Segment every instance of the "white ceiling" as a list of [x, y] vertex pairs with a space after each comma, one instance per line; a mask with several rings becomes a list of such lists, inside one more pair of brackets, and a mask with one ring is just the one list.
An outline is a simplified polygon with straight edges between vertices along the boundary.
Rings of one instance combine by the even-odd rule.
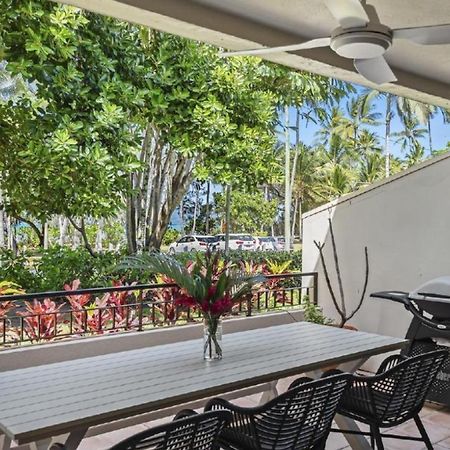
[[[337, 24], [321, 0], [108, 0], [58, 0], [94, 11], [150, 26], [154, 28], [233, 49], [240, 49], [297, 43], [314, 38], [328, 36]], [[383, 90], [450, 108], [450, 45], [424, 46], [405, 41], [397, 41], [385, 56], [398, 78], [398, 83], [383, 86]], [[367, 0], [367, 8], [375, 8], [381, 23], [393, 28], [445, 24], [450, 24], [450, 0]], [[351, 61], [339, 57], [328, 48], [324, 48], [291, 53], [267, 55], [267, 59], [298, 69], [302, 69], [374, 87], [353, 70]]]

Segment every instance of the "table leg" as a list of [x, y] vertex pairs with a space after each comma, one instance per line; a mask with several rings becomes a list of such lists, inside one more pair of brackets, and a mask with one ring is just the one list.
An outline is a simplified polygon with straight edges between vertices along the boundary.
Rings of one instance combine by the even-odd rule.
[[[371, 447], [367, 439], [363, 435], [351, 434], [347, 434], [343, 434], [352, 449], [353, 450], [370, 450]], [[354, 420], [338, 414], [335, 417], [335, 422], [340, 429], [345, 429], [358, 432], [361, 431], [358, 425]], [[361, 358], [356, 360], [345, 363], [340, 365], [339, 369], [345, 372], [352, 373], [356, 372], [367, 360], [369, 358]]]
[[[349, 434], [342, 433], [352, 450], [370, 450], [371, 446], [367, 440], [363, 435]], [[361, 431], [357, 423], [352, 419], [336, 414], [334, 421], [337, 425], [339, 429], [359, 432]], [[345, 363], [338, 366], [339, 370], [349, 373], [353, 373], [358, 369], [366, 362], [368, 358], [361, 358], [356, 360]], [[322, 371], [318, 370], [315, 370], [307, 373], [307, 375], [313, 378], [318, 378], [322, 375]]]
[[[85, 437], [88, 427], [84, 428], [81, 428], [73, 431], [68, 434], [63, 445], [64, 445], [64, 450], [76, 450], [84, 437]], [[48, 438], [43, 440], [35, 442], [36, 443], [31, 444], [31, 450], [48, 450], [51, 444], [55, 443], [52, 438]], [[62, 439], [60, 438], [55, 440]]]
[[1, 439], [0, 444], [0, 450], [10, 450], [11, 446], [11, 440], [7, 435], [3, 434], [0, 439]]
[[88, 431], [88, 427], [84, 427], [86, 428], [81, 428], [70, 432], [66, 440], [65, 445], [65, 449], [68, 450], [76, 450]]
[[269, 383], [270, 386], [268, 390], [264, 391], [260, 400], [259, 404], [261, 405], [266, 403], [272, 399], [279, 395], [277, 388], [278, 379]]
[[35, 442], [30, 445], [32, 446], [30, 446], [32, 450], [48, 450], [49, 447], [52, 441], [52, 439], [51, 438], [47, 438]]
[[365, 357], [367, 358], [362, 358], [342, 364], [338, 366], [339, 369], [345, 372], [352, 373], [356, 372], [367, 360], [369, 358]]
[[[343, 433], [343, 435], [347, 441], [350, 446], [352, 450], [371, 450], [371, 446], [365, 436], [361, 435], [353, 434], [347, 434]], [[340, 429], [359, 432], [361, 431], [357, 424], [354, 420], [336, 413], [334, 420], [338, 427]]]

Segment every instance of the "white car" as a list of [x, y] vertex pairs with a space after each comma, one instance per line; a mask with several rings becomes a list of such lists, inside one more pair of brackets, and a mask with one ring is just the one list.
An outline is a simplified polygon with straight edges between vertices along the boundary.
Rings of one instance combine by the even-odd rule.
[[[276, 236], [274, 238], [276, 242], [278, 252], [279, 251], [284, 251], [285, 249], [285, 238], [282, 236]], [[291, 251], [294, 250], [294, 245], [292, 240], [291, 239], [290, 246]]]
[[215, 236], [191, 235], [187, 235], [182, 237], [175, 242], [169, 245], [168, 252], [169, 254], [173, 255], [177, 253], [188, 252], [206, 252], [210, 245], [215, 242]]
[[[255, 249], [255, 245], [256, 241], [251, 235], [247, 234], [229, 234], [229, 250], [247, 250], [252, 251]], [[220, 234], [215, 236], [216, 242], [212, 244], [212, 248], [215, 250], [225, 251], [225, 234]]]
[[277, 242], [275, 238], [270, 236], [271, 237], [255, 237], [256, 242], [255, 246], [255, 250], [258, 251], [276, 251], [278, 250], [278, 246]]

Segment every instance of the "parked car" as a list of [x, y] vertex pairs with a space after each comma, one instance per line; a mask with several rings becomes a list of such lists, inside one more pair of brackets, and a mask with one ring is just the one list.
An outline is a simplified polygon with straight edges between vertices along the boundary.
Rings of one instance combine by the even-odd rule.
[[[256, 241], [251, 235], [247, 234], [229, 234], [229, 246], [230, 250], [247, 250], [252, 251], [255, 249], [255, 245]], [[212, 246], [213, 249], [223, 251], [225, 250], [225, 234], [220, 234], [215, 236], [217, 240]]]
[[[277, 251], [284, 251], [285, 249], [285, 240], [284, 236], [278, 236], [274, 237], [275, 241], [276, 239]], [[294, 249], [294, 245], [293, 240], [291, 240], [290, 245], [290, 249], [292, 250]]]
[[271, 236], [267, 237], [255, 237], [256, 242], [255, 246], [255, 250], [260, 251], [276, 251], [278, 250], [278, 246], [277, 242], [275, 238]]
[[192, 235], [187, 235], [182, 237], [175, 242], [170, 244], [168, 250], [169, 254], [174, 255], [175, 253], [188, 252], [190, 251], [195, 252], [205, 252], [216, 240], [215, 236]]

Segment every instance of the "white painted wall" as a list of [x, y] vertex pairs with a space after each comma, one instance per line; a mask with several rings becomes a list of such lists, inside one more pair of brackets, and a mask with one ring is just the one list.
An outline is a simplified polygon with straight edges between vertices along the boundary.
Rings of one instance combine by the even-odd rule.
[[[333, 318], [337, 317], [326, 285], [314, 240], [326, 242], [325, 248], [326, 262], [332, 275], [332, 283], [338, 293], [329, 233], [328, 218], [332, 220], [339, 255], [345, 293], [349, 307], [354, 307], [360, 297], [364, 276], [364, 246], [368, 246], [370, 269], [368, 288], [363, 307], [351, 323], [361, 330], [400, 337], [404, 336], [412, 316], [400, 305], [384, 300], [368, 298], [371, 292], [392, 289], [410, 291], [429, 279], [450, 273], [450, 154], [445, 154], [359, 192], [348, 195], [303, 215], [303, 271], [319, 271], [319, 303], [326, 315]], [[367, 368], [372, 369], [379, 363], [375, 361]]]

